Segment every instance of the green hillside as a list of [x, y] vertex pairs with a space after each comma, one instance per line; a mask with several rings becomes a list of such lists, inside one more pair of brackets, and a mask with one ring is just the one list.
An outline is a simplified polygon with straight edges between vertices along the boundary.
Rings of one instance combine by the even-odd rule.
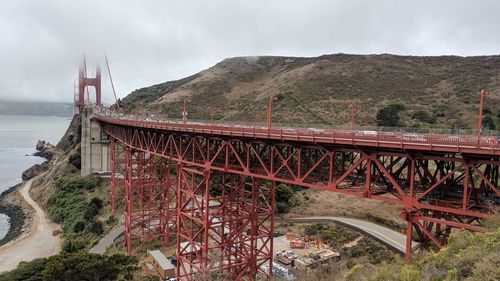
[[336, 54], [310, 58], [284, 57], [243, 57], [227, 59], [208, 69], [181, 80], [167, 82], [136, 90], [123, 100], [124, 108], [132, 113], [140, 100], [142, 110], [152, 114], [163, 114], [169, 117], [181, 117], [182, 103], [185, 98], [192, 101], [189, 105], [189, 119], [209, 119], [212, 111], [215, 119], [255, 121], [264, 121], [268, 98], [276, 94], [279, 98], [275, 105], [274, 120], [285, 123], [342, 125], [350, 122], [349, 102], [353, 102], [357, 109], [357, 120], [360, 125], [377, 125], [376, 113], [391, 103], [402, 104], [405, 109], [399, 113], [401, 117], [398, 126], [461, 128], [473, 128], [477, 121], [479, 91], [484, 88], [491, 93], [486, 99], [485, 111], [495, 123], [499, 114], [500, 96], [500, 56], [463, 57], [451, 56], [429, 57], [382, 55], [358, 55]]

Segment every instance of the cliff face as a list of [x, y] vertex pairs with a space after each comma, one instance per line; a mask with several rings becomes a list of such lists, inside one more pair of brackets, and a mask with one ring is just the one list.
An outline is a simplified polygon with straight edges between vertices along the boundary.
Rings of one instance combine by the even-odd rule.
[[445, 56], [437, 57], [396, 56], [392, 55], [352, 55], [338, 54], [309, 58], [283, 57], [244, 57], [227, 59], [208, 69], [189, 77], [144, 88], [134, 91], [123, 100], [125, 111], [134, 112], [136, 106], [140, 101], [142, 110], [152, 114], [160, 114], [180, 118], [184, 99], [191, 100], [188, 111], [190, 119], [209, 119], [212, 111], [216, 119], [257, 121], [264, 121], [268, 98], [276, 94], [280, 99], [275, 103], [274, 120], [289, 123], [318, 123], [334, 125], [347, 124], [350, 120], [349, 102], [354, 102], [356, 106], [358, 123], [362, 125], [376, 125], [376, 112], [393, 100], [405, 104], [406, 110], [400, 115], [405, 125], [414, 125], [415, 112], [422, 111], [436, 118], [435, 123], [442, 127], [474, 127], [478, 110], [479, 90], [484, 88], [493, 93], [487, 97], [486, 107], [494, 117], [499, 112], [494, 112], [500, 104], [500, 98], [496, 93], [500, 87], [500, 56], [466, 57]]

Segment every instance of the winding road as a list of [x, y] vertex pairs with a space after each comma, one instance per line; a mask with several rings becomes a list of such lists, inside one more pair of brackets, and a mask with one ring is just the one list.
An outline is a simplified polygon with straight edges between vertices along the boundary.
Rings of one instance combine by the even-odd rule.
[[21, 188], [20, 192], [25, 201], [34, 208], [35, 211], [31, 226], [29, 231], [16, 239], [0, 247], [0, 272], [12, 270], [22, 261], [29, 261], [38, 258], [51, 256], [60, 252], [60, 236], [53, 236], [53, 232], [60, 230], [60, 226], [50, 221], [46, 213], [30, 196], [30, 191], [33, 179], [24, 183], [23, 187]]
[[[283, 220], [289, 222], [302, 223], [333, 222], [354, 228], [376, 239], [397, 251], [404, 254], [406, 245], [406, 236], [394, 230], [374, 223], [362, 220], [349, 218], [329, 216], [317, 216], [313, 217], [289, 218]], [[107, 248], [111, 246], [117, 238], [123, 234], [124, 230], [124, 226], [119, 226], [111, 231], [102, 238], [97, 245], [90, 249], [90, 253], [104, 254]], [[412, 243], [412, 248], [418, 247], [419, 243], [414, 241]]]
[[[380, 225], [370, 222], [362, 220], [349, 218], [329, 216], [319, 216], [317, 217], [289, 218], [283, 220], [288, 222], [303, 223], [328, 222], [333, 222], [357, 229], [376, 239], [392, 248], [398, 252], [405, 253], [406, 243], [406, 236], [396, 231]], [[419, 242], [412, 241], [412, 248], [415, 248], [419, 246]]]

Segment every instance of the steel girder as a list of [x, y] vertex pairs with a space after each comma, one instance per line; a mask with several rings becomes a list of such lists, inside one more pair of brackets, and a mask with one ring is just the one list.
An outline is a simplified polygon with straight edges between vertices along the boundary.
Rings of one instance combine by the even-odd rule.
[[[313, 143], [262, 141], [249, 138], [226, 138], [177, 132], [159, 131], [152, 129], [106, 124], [105, 131], [114, 138], [130, 147], [164, 157], [183, 165], [205, 170], [229, 173], [286, 183], [384, 201], [401, 205], [405, 219], [408, 221], [408, 229], [419, 228], [423, 238], [428, 237], [438, 248], [444, 235], [442, 229], [434, 230], [425, 225], [432, 223], [433, 227], [437, 224], [461, 229], [484, 230], [480, 224], [480, 219], [490, 217], [498, 203], [499, 194], [498, 173], [500, 163], [498, 156], [470, 155], [449, 152], [441, 153], [413, 150], [382, 150], [348, 146], [337, 146]], [[411, 256], [411, 247], [407, 247], [407, 257]], [[411, 233], [406, 234], [411, 238]]]
[[111, 206], [113, 213], [116, 213], [117, 205], [123, 205], [123, 200], [125, 185], [126, 159], [125, 154], [127, 148], [120, 142], [116, 141], [113, 137], [111, 140], [111, 188], [110, 190]]
[[125, 211], [125, 245], [129, 254], [133, 252], [145, 242], [161, 237], [164, 244], [168, 245], [171, 241], [171, 236], [175, 235], [176, 223], [176, 202], [175, 198], [176, 192], [175, 184], [171, 177], [170, 167], [164, 158], [158, 157], [150, 153], [126, 147], [125, 152], [126, 165], [125, 172], [125, 191], [124, 195]]
[[179, 187], [177, 191], [178, 200], [177, 271], [177, 278], [181, 280], [197, 280], [201, 277], [209, 280], [216, 277], [220, 280], [254, 280], [258, 276], [268, 277], [272, 274], [263, 270], [262, 265], [266, 264], [269, 271], [272, 267], [272, 254], [274, 218], [274, 185], [263, 185], [261, 180], [236, 174], [205, 170], [179, 165], [178, 172]]

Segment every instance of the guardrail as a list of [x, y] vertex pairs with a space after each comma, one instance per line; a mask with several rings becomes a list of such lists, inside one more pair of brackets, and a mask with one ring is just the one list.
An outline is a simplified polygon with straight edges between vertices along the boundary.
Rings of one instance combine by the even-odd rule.
[[[159, 116], [143, 116], [119, 114], [103, 107], [94, 107], [94, 114], [116, 120], [129, 121], [127, 125], [139, 125], [144, 127], [210, 134], [217, 134], [235, 136], [311, 142], [348, 144], [355, 145], [380, 146], [408, 149], [412, 149], [489, 154], [500, 155], [500, 137], [493, 135], [479, 137], [466, 134], [451, 134], [435, 133], [429, 130], [430, 133], [425, 133], [406, 131], [402, 128], [392, 128], [392, 132], [385, 127], [369, 127], [350, 129], [330, 127], [326, 128], [310, 127], [283, 126], [283, 124], [273, 124], [272, 128], [268, 128], [262, 123], [243, 122], [194, 120], [185, 121], [180, 119], [166, 118]], [[471, 132], [463, 130], [460, 132]]]

